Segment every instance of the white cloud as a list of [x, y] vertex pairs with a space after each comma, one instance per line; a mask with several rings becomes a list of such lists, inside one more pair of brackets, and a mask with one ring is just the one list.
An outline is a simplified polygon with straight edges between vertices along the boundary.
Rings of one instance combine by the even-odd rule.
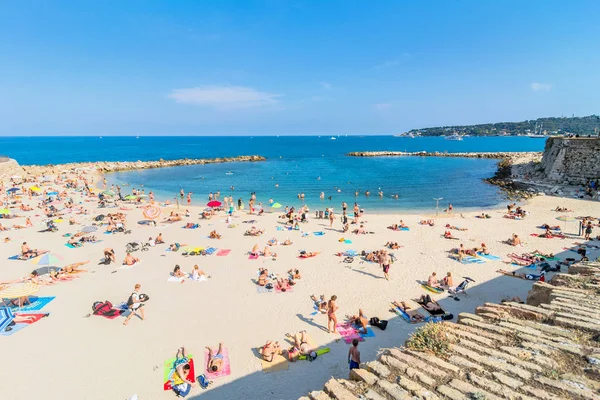
[[552, 89], [552, 85], [547, 83], [532, 82], [530, 86], [533, 91], [538, 92], [542, 91], [543, 92], [548, 92]]
[[322, 82], [320, 83], [323, 88], [327, 90], [331, 89], [334, 86], [330, 83], [326, 82]]
[[252, 88], [239, 86], [202, 86], [193, 88], [174, 89], [168, 94], [168, 98], [175, 100], [178, 103], [225, 109], [228, 108], [245, 108], [262, 107], [276, 104], [282, 95], [258, 91]]
[[392, 67], [397, 65], [401, 62], [400, 61], [399, 59], [395, 59], [393, 60], [389, 60], [384, 62], [380, 64], [375, 66], [374, 69], [383, 69]]
[[379, 103], [374, 105], [374, 109], [382, 111], [389, 110], [393, 105], [392, 103]]

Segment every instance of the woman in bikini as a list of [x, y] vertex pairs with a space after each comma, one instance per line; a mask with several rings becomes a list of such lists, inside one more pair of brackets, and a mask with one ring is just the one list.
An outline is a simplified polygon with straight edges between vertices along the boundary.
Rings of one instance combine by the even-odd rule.
[[224, 363], [223, 348], [223, 343], [221, 342], [216, 353], [208, 345], [207, 347], [209, 354], [207, 366], [207, 370], [213, 373], [219, 372], [223, 367]]
[[[337, 297], [336, 295], [333, 295], [329, 301], [327, 307], [327, 312], [328, 322], [327, 326], [330, 333], [337, 333], [336, 327], [337, 325], [337, 317], [335, 314], [338, 309], [338, 307], [336, 303]], [[330, 325], [333, 325], [333, 330], [331, 329]]]

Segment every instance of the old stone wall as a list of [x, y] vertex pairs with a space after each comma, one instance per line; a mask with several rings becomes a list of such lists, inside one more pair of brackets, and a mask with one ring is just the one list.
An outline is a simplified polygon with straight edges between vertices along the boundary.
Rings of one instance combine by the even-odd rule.
[[0, 158], [0, 180], [8, 180], [12, 176], [16, 175], [21, 176], [26, 176], [24, 169], [13, 159], [5, 158]]
[[575, 184], [584, 183], [588, 179], [596, 179], [600, 178], [600, 138], [568, 138], [552, 137], [547, 140], [541, 165], [543, 169], [546, 178], [555, 182]]

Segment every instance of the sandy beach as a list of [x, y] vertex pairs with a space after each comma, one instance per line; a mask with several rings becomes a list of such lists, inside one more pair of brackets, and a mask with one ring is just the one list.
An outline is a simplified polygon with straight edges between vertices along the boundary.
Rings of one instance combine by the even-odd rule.
[[[173, 391], [163, 391], [163, 364], [182, 346], [195, 357], [196, 375], [203, 373], [204, 349], [223, 342], [229, 353], [232, 375], [215, 379], [209, 389], [193, 388], [189, 398], [224, 399], [256, 398], [295, 399], [324, 384], [330, 377], [347, 377], [347, 344], [337, 335], [326, 332], [327, 316], [314, 313], [311, 295], [338, 296], [338, 320], [363, 308], [367, 316], [390, 321], [386, 331], [373, 329], [374, 335], [360, 344], [363, 361], [375, 358], [379, 349], [402, 343], [419, 324], [409, 324], [390, 312], [390, 301], [410, 300], [429, 293], [453, 316], [487, 302], [498, 302], [507, 297], [519, 296], [524, 299], [533, 282], [499, 275], [496, 270], [539, 272], [505, 263], [507, 253], [538, 251], [557, 254], [561, 259], [578, 255], [564, 250], [581, 239], [542, 239], [529, 234], [544, 232], [537, 227], [543, 223], [564, 226], [564, 232], [577, 234], [578, 222], [557, 222], [556, 217], [565, 214], [552, 211], [557, 205], [574, 211], [568, 216], [600, 215], [599, 202], [540, 196], [521, 206], [531, 214], [522, 220], [505, 219], [506, 207], [486, 211], [492, 219], [475, 219], [479, 213], [463, 213], [457, 208], [452, 214], [428, 215], [413, 214], [375, 215], [366, 210], [362, 220], [367, 230], [375, 234], [359, 235], [342, 232], [339, 217], [330, 229], [328, 220], [314, 219], [314, 209], [308, 214], [309, 222], [301, 225], [301, 231], [280, 230], [282, 209], [259, 216], [247, 214], [247, 210], [235, 212], [233, 219], [234, 228], [228, 228], [223, 211], [208, 220], [198, 218], [207, 200], [195, 198], [190, 210], [191, 216], [170, 224], [158, 222], [156, 227], [140, 225], [143, 208], [125, 204], [129, 233], [104, 234], [101, 226], [95, 234], [101, 242], [68, 249], [66, 233], [74, 233], [94, 223], [94, 216], [120, 210], [108, 208], [98, 209], [96, 201], [68, 188], [68, 195], [88, 209], [88, 215], [73, 215], [78, 224], [69, 226], [67, 213], [57, 232], [38, 232], [45, 228], [43, 210], [36, 208], [42, 197], [23, 197], [23, 203], [33, 206], [34, 211], [13, 211], [21, 218], [0, 220], [5, 227], [25, 223], [25, 217], [30, 216], [34, 227], [2, 232], [11, 241], [0, 244], [0, 259], [4, 260], [0, 282], [22, 278], [36, 268], [32, 261], [6, 260], [19, 252], [23, 241], [32, 248], [45, 249], [63, 257], [60, 266], [89, 259], [88, 270], [72, 280], [41, 287], [36, 296], [56, 296], [40, 311], [51, 315], [10, 336], [0, 338], [0, 345], [5, 362], [0, 365], [0, 374], [6, 378], [5, 392], [10, 399], [127, 399], [136, 393], [142, 400], [175, 398]], [[267, 340], [278, 340], [286, 349], [285, 333], [306, 330], [316, 345], [332, 349], [312, 362], [289, 363], [286, 370], [264, 374], [257, 350]], [[91, 315], [93, 302], [109, 300], [114, 304], [126, 301], [137, 282], [150, 298], [145, 305], [145, 320], [133, 317], [126, 327], [123, 316], [111, 320]], [[456, 285], [467, 275], [475, 281], [460, 301], [451, 300], [446, 292], [437, 296], [423, 290], [417, 281], [426, 279], [435, 270], [440, 278], [451, 271]], [[392, 251], [397, 259], [390, 268], [391, 280], [385, 281], [380, 265], [355, 258], [353, 263], [344, 263], [338, 252], [383, 249], [387, 241], [397, 242], [402, 248]], [[289, 269], [299, 269], [302, 276], [288, 293], [259, 293], [254, 280], [260, 267], [285, 278]], [[464, 265], [448, 256], [448, 250], [461, 244], [470, 249], [485, 243], [492, 254], [502, 259]], [[121, 268], [126, 243], [156, 237], [160, 232], [166, 243], [132, 254], [142, 260], [132, 268]], [[181, 252], [166, 251], [167, 245], [175, 242], [192, 246], [232, 250], [227, 256], [183, 256]], [[175, 264], [188, 274], [196, 264], [211, 277], [203, 281], [168, 282]], [[271, 246], [278, 258], [249, 259], [247, 253], [256, 243], [262, 251], [269, 239], [294, 241], [291, 246]], [[105, 247], [115, 248], [117, 264], [98, 265]], [[516, 232], [526, 244], [518, 249], [502, 242]], [[461, 240], [443, 239], [446, 223], [467, 230], [451, 232]], [[386, 228], [402, 219], [410, 231], [393, 231]], [[260, 237], [243, 236], [252, 225], [266, 232]], [[321, 253], [310, 259], [298, 259], [301, 250]], [[161, 221], [172, 211], [184, 213], [171, 206], [162, 208]], [[418, 225], [419, 220], [433, 218], [436, 226]], [[222, 235], [221, 240], [207, 238], [212, 229]], [[201, 224], [194, 230], [181, 228], [188, 222]], [[590, 259], [600, 256], [600, 251], [587, 252]], [[50, 182], [42, 189], [60, 188]], [[304, 234], [323, 231], [321, 236]]]

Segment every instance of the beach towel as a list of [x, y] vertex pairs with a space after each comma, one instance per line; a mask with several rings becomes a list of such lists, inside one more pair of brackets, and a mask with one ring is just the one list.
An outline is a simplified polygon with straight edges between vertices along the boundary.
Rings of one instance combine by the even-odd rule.
[[27, 327], [29, 325], [25, 323], [15, 323], [17, 324], [11, 326], [9, 331], [7, 331], [5, 330], [0, 332], [0, 335], [5, 336], [10, 336], [15, 333]]
[[17, 260], [26, 261], [26, 259], [22, 258], [21, 259], [19, 255], [15, 255], [7, 258], [10, 260]]
[[284, 289], [286, 289], [285, 291], [281, 290], [281, 289], [276, 283], [274, 289], [276, 293], [288, 293], [293, 292], [293, 286], [289, 285]]
[[461, 263], [466, 264], [478, 263], [480, 264], [485, 263], [485, 260], [479, 259], [475, 257], [471, 256], [466, 256], [462, 259]]
[[167, 282], [172, 283], [178, 283], [185, 282], [185, 278], [180, 278], [173, 276], [169, 276], [169, 279], [168, 277]]
[[55, 296], [49, 297], [40, 297], [30, 296], [30, 303], [20, 308], [13, 306], [11, 307], [21, 312], [32, 311], [36, 311], [40, 310], [50, 302], [55, 299]]
[[253, 260], [257, 259], [260, 257], [256, 254], [254, 255], [250, 254], [248, 257], [248, 259]]
[[83, 245], [81, 246], [75, 246], [69, 243], [66, 243], [65, 246], [69, 248], [73, 249], [81, 247], [83, 247]]
[[375, 334], [371, 328], [372, 327], [367, 326], [367, 332], [365, 333], [359, 333], [360, 337], [363, 338], [368, 338], [375, 337]]
[[[330, 348], [320, 348], [315, 351], [318, 357], [319, 356], [326, 354], [330, 352]], [[308, 358], [308, 356], [303, 354], [301, 354], [298, 356], [298, 360], [307, 360]]]
[[352, 241], [348, 239], [347, 239], [343, 241], [345, 242], [343, 243], [348, 244], [352, 244]]
[[217, 252], [216, 256], [226, 256], [230, 253], [231, 249], [222, 249]]
[[273, 289], [267, 289], [266, 287], [258, 285], [256, 285], [257, 294], [258, 292], [259, 294], [266, 293], [271, 293], [275, 290]]
[[422, 284], [421, 287], [426, 290], [433, 293], [438, 294], [443, 293], [445, 289], [433, 287], [427, 284]]
[[411, 323], [411, 317], [403, 310], [397, 307], [395, 307], [394, 310], [395, 313], [406, 321], [406, 322]]
[[358, 339], [361, 342], [365, 340], [360, 335], [355, 327], [349, 322], [344, 324], [338, 324], [336, 327], [337, 332], [341, 335], [346, 344], [350, 344], [354, 339]]
[[402, 231], [410, 231], [410, 228], [408, 227], [400, 227], [399, 230]]
[[7, 331], [5, 330], [0, 332], [0, 335], [5, 336], [10, 336], [15, 333], [38, 321], [48, 315], [47, 313], [18, 313], [15, 315], [26, 316], [33, 316], [36, 318], [31, 321], [17, 323], [9, 327], [11, 329]]
[[477, 255], [480, 257], [490, 260], [499, 260], [502, 258], [500, 257], [489, 254], [486, 254], [479, 252], [477, 252]]
[[229, 376], [231, 373], [231, 369], [228, 350], [224, 347], [222, 352], [223, 358], [223, 365], [221, 370], [217, 372], [214, 372], [206, 370], [209, 362], [209, 354], [208, 350], [205, 350], [205, 374], [208, 379], [215, 379], [220, 377]]
[[205, 252], [206, 255], [211, 255], [217, 251], [217, 248], [211, 247], [210, 247], [206, 249]]
[[282, 355], [276, 354], [271, 362], [267, 361], [263, 359], [261, 361], [262, 369], [264, 373], [271, 373], [283, 371], [289, 369], [289, 363], [287, 359]]
[[313, 235], [316, 236], [321, 236], [325, 235], [325, 233], [321, 231], [317, 232], [313, 232]]
[[[164, 362], [163, 369], [163, 390], [167, 391], [172, 389], [173, 376], [176, 372], [175, 361], [176, 363], [176, 358], [172, 358]], [[185, 363], [186, 361], [190, 365], [190, 369], [187, 377], [185, 378], [195, 383], [195, 370], [193, 357], [190, 353], [186, 358], [181, 360], [187, 360], [185, 361], [179, 361]]]

